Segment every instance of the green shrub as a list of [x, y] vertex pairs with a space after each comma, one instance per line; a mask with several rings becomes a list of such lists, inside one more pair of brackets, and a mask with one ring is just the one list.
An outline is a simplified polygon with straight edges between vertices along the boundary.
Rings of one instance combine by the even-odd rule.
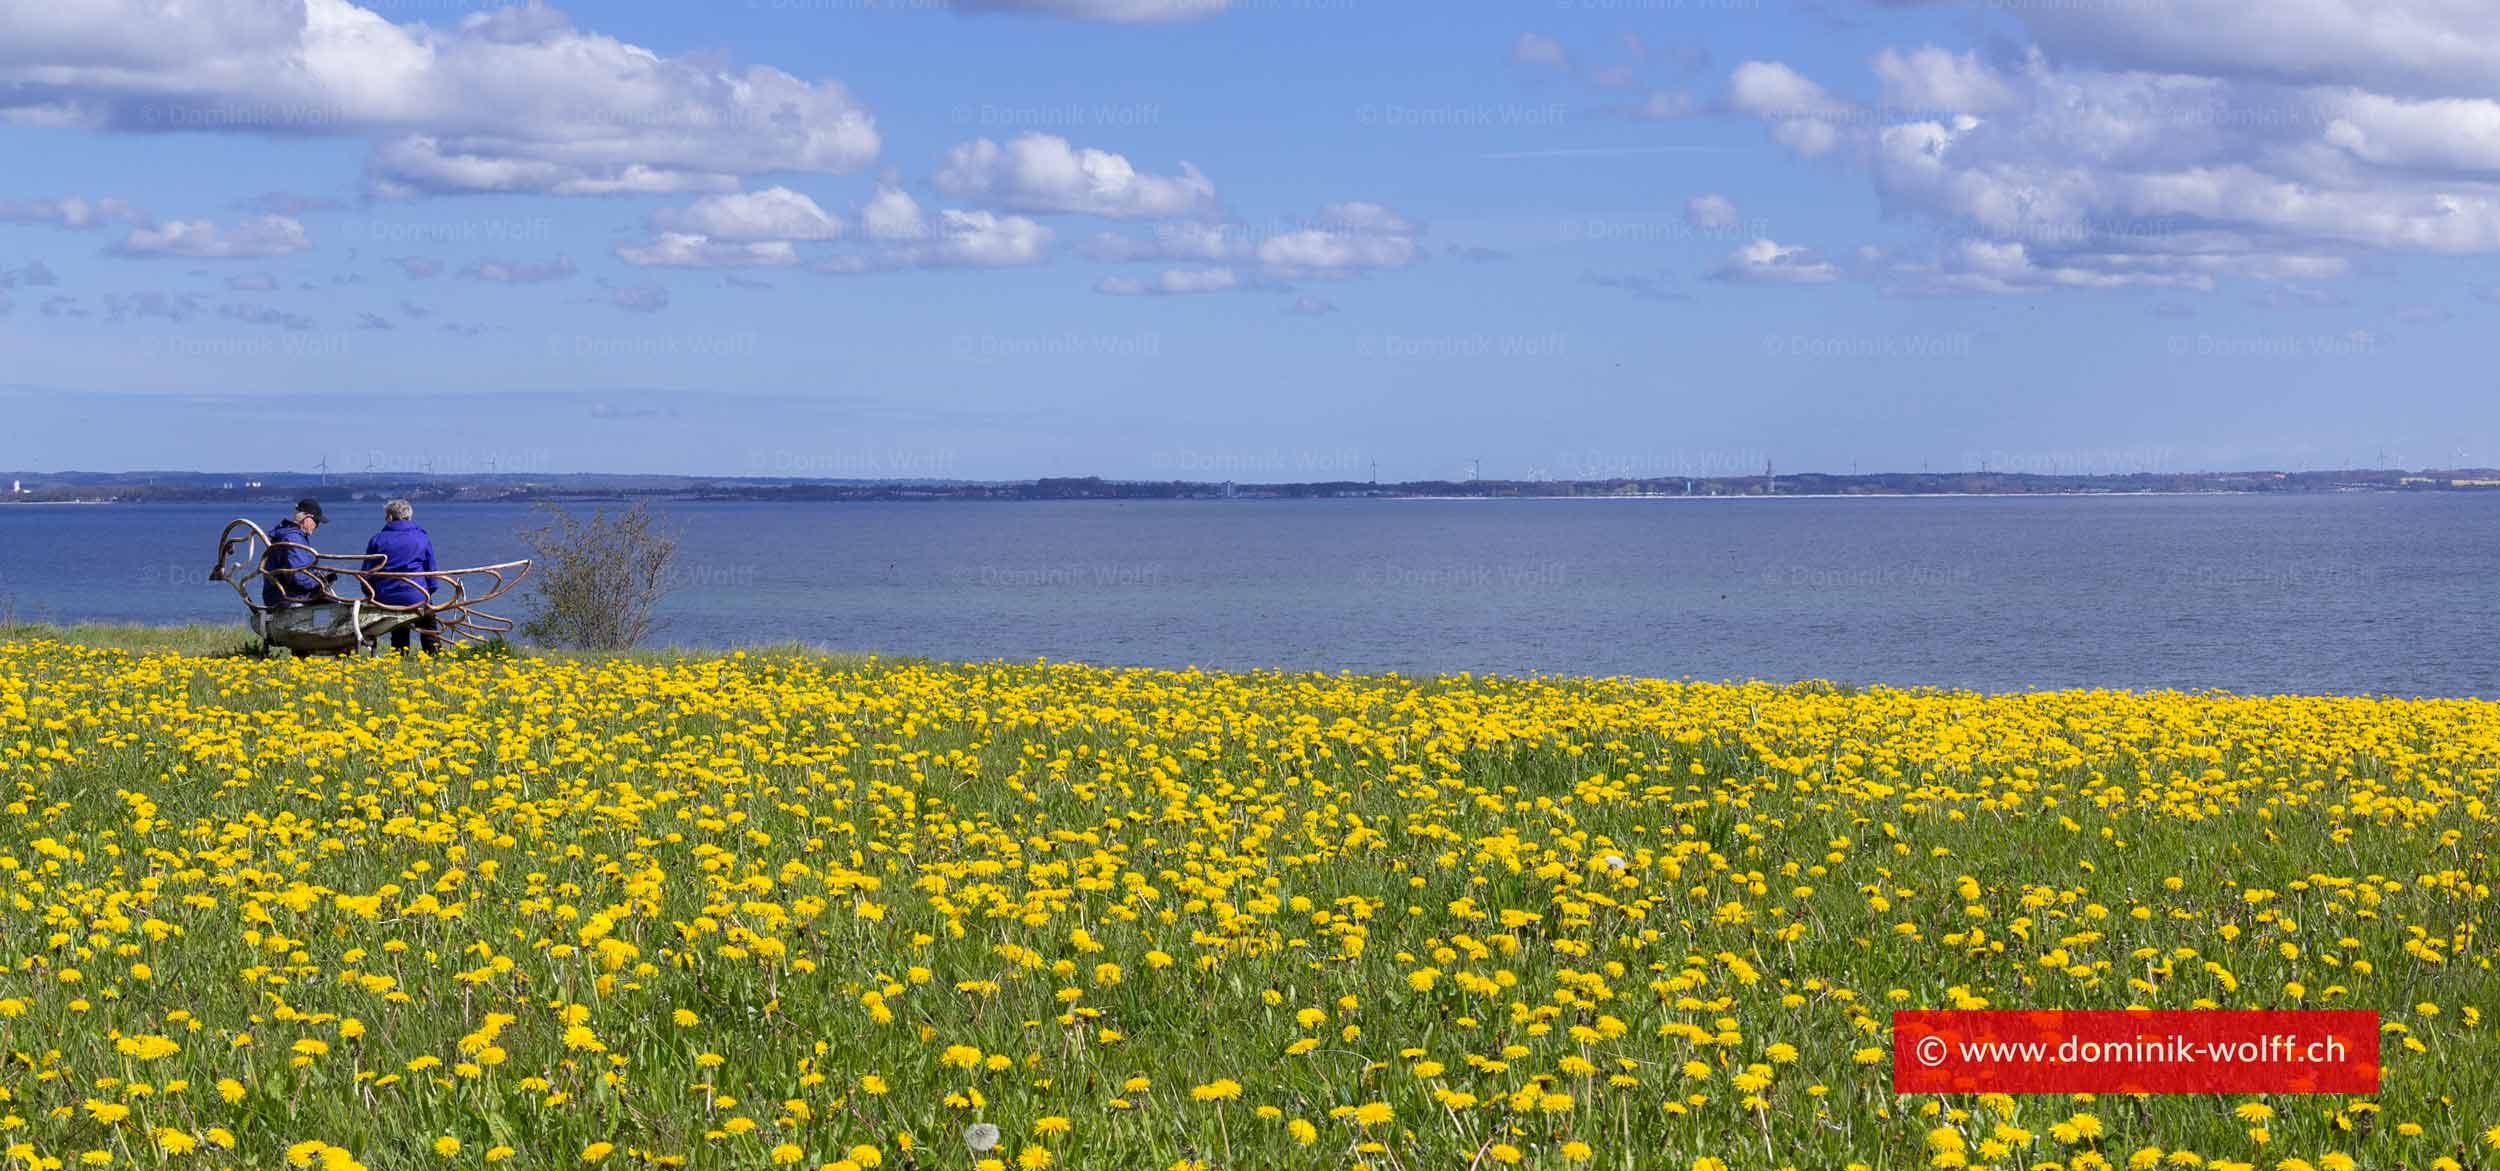
[[678, 539], [645, 503], [618, 513], [599, 508], [586, 518], [551, 504], [540, 504], [546, 523], [517, 535], [532, 550], [535, 611], [519, 628], [530, 639], [551, 646], [600, 651], [626, 650], [639, 645], [659, 628], [658, 606], [667, 593]]

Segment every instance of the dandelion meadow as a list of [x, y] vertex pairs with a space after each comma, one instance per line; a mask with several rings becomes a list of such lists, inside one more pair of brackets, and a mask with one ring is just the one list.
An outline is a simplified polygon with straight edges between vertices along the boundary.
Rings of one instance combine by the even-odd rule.
[[[298, 662], [189, 658], [28, 641], [0, 645], [0, 1165], [299, 1168], [1505, 1168], [2485, 1168], [2500, 1165], [2491, 896], [2500, 704], [2089, 691], [2009, 695], [1627, 681], [1177, 673], [1034, 664], [954, 666], [783, 656]], [[1972, 1008], [2357, 1008], [2383, 1014], [2379, 1095], [1895, 1096], [1888, 1073], [1892, 1010]]]

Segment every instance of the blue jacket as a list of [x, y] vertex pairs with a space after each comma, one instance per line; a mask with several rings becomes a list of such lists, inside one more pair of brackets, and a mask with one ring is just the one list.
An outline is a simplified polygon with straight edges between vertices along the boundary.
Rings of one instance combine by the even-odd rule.
[[[275, 608], [316, 603], [325, 601], [320, 583], [309, 570], [317, 564], [310, 537], [290, 520], [279, 522], [270, 532], [271, 544], [262, 558], [264, 606]], [[302, 548], [280, 547], [289, 543]]]
[[[382, 556], [381, 564], [365, 566], [369, 570], [412, 573], [429, 573], [437, 568], [429, 534], [413, 520], [391, 520], [367, 543], [366, 554]], [[412, 578], [386, 578], [368, 581], [369, 592], [376, 601], [403, 606], [423, 604], [440, 580], [429, 576]]]

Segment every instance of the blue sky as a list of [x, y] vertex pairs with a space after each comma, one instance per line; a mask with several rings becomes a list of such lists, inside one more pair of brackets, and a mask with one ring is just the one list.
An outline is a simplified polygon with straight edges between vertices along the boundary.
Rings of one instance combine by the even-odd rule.
[[426, 2], [104, 0], [0, 7], [0, 305], [0, 467], [410, 468], [987, 478], [1072, 474], [1238, 480], [1436, 476], [1609, 476], [1988, 467], [2048, 471], [2500, 463], [2500, 404], [2479, 342], [2500, 310], [2500, 13], [2428, 0], [2323, 0], [2280, 12], [2217, 0], [2083, 6], [1770, 0], [1390, 5], [1364, 0], [786, 0], [513, 8]]

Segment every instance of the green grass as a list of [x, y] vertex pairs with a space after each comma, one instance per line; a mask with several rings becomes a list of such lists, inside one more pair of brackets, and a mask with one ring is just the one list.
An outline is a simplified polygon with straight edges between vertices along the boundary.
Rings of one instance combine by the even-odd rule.
[[[1059, 664], [921, 665], [792, 647], [413, 660], [220, 660], [59, 644], [65, 636], [0, 645], [0, 1137], [75, 1167], [281, 1167], [297, 1143], [330, 1142], [376, 1171], [404, 1168], [563, 1168], [613, 1141], [600, 1171], [676, 1158], [689, 1168], [833, 1167], [862, 1145], [895, 1171], [976, 1171], [963, 1128], [996, 1124], [1006, 1166], [1039, 1149], [1053, 1168], [1497, 1169], [1505, 1149], [1542, 1171], [1920, 1169], [1960, 1142], [1972, 1168], [2096, 1171], [2189, 1150], [2208, 1168], [2494, 1168], [2500, 1060], [2490, 915], [2500, 704], [2067, 692], [2016, 696], [1570, 679], [1443, 679], [1113, 671]], [[2355, 1007], [2385, 1013], [2388, 1081], [2375, 1096], [1895, 1097], [1884, 1053], [1889, 1012], [1974, 999], [2003, 1008]], [[233, 1150], [163, 1154], [163, 1131], [233, 1139]], [[1237, 1080], [1238, 1101], [1191, 1091]]]
[[0, 620], [0, 642], [56, 641], [76, 645], [141, 653], [169, 653], [198, 657], [230, 657], [253, 654], [257, 639], [242, 623], [224, 624], [202, 623], [178, 624], [86, 623], [59, 625]]
[[[245, 626], [205, 623], [173, 624], [108, 623], [46, 624], [0, 619], [0, 642], [56, 642], [77, 646], [142, 654], [163, 653], [205, 658], [258, 657], [257, 640]], [[830, 667], [860, 666], [874, 661], [900, 665], [928, 661], [918, 656], [884, 656], [830, 649], [792, 639], [722, 648], [661, 647], [619, 651], [583, 651], [516, 644], [480, 643], [450, 648], [448, 654], [460, 657], [494, 656], [508, 653], [530, 658], [577, 662], [615, 661], [653, 665], [676, 665], [734, 655], [769, 661], [807, 661]]]

